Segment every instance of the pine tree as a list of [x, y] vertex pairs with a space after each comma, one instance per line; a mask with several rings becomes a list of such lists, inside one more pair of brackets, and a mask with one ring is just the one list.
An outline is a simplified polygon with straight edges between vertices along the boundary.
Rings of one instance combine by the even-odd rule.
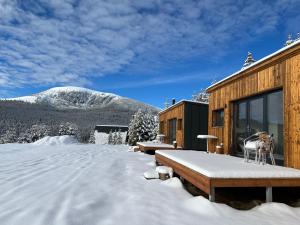
[[1, 143], [12, 143], [17, 142], [18, 137], [17, 136], [15, 127], [11, 126], [13, 127], [11, 127], [7, 130], [6, 130], [5, 134], [1, 135], [0, 140], [1, 138]]
[[119, 128], [117, 135], [117, 139], [116, 144], [121, 145], [123, 141], [121, 133], [121, 131]]
[[157, 121], [156, 117], [152, 114], [148, 112], [144, 112], [140, 110], [133, 116], [133, 118], [130, 123], [128, 132], [129, 140], [128, 138], [129, 145], [136, 145], [136, 142], [141, 141], [151, 141], [155, 139], [157, 134]]
[[142, 130], [142, 129], [143, 113], [141, 110], [138, 110], [133, 116], [132, 120], [130, 122], [128, 130], [128, 137], [129, 135], [128, 141], [129, 145], [136, 145], [136, 144], [140, 139], [140, 134]]
[[192, 96], [192, 100], [195, 101], [204, 103], [208, 103], [209, 101], [209, 95], [206, 91], [206, 89], [202, 89], [199, 91], [200, 92]]
[[116, 145], [118, 140], [118, 135], [116, 131], [114, 131], [113, 136], [113, 144]]
[[58, 132], [60, 136], [65, 135], [76, 135], [74, 136], [78, 135], [78, 127], [77, 125], [72, 123], [67, 122], [65, 123], [60, 124], [60, 127]]
[[95, 144], [95, 132], [93, 129], [90, 133], [89, 143], [94, 144]]
[[113, 144], [113, 139], [112, 130], [110, 130], [108, 137], [108, 144]]

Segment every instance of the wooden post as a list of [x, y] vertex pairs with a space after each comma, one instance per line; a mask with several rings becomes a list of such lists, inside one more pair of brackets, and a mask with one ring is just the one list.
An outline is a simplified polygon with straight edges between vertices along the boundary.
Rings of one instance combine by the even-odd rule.
[[210, 190], [209, 199], [211, 202], [215, 202], [215, 187], [211, 187]]
[[273, 201], [272, 188], [273, 187], [266, 187], [266, 202], [272, 202]]

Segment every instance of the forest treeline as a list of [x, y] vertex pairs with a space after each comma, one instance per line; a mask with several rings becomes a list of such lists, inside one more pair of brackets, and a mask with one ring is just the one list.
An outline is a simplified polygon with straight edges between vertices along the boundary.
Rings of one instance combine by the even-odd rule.
[[66, 134], [69, 132], [63, 132], [61, 131], [70, 129], [74, 134], [76, 131], [76, 136], [80, 142], [88, 142], [90, 139], [90, 134], [93, 133], [95, 125], [99, 124], [128, 125], [135, 111], [117, 109], [112, 106], [99, 109], [58, 109], [45, 104], [34, 104], [18, 101], [0, 101], [0, 143], [27, 142], [32, 142], [46, 135], [53, 136]]

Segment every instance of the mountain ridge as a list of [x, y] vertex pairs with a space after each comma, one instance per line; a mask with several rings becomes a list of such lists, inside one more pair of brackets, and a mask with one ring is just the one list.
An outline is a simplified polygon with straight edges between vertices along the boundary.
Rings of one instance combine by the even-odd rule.
[[102, 92], [81, 87], [69, 86], [64, 87], [55, 87], [32, 95], [13, 98], [7, 98], [1, 100], [20, 101], [35, 104], [45, 104], [60, 109], [100, 109], [112, 107], [112, 108], [125, 110], [136, 111], [139, 109], [145, 110], [149, 110], [157, 113], [160, 109], [154, 106], [135, 100], [130, 98], [124, 97], [111, 93]]

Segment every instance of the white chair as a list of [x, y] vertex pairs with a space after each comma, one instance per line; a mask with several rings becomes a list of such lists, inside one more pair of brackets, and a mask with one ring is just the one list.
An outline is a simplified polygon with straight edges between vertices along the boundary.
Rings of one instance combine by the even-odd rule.
[[250, 153], [255, 153], [255, 162], [257, 162], [258, 156], [258, 145], [259, 135], [267, 132], [259, 132], [250, 136], [245, 139], [244, 140], [244, 158], [245, 162], [249, 162], [249, 159]]
[[272, 165], [276, 165], [273, 153], [275, 146], [273, 135], [261, 134], [260, 136], [259, 134], [259, 139], [257, 143], [258, 149], [258, 163], [262, 162], [262, 164], [266, 164], [266, 160], [267, 154], [269, 154], [271, 161]]
[[156, 137], [157, 143], [163, 143], [164, 141], [165, 135], [163, 134], [158, 134]]

